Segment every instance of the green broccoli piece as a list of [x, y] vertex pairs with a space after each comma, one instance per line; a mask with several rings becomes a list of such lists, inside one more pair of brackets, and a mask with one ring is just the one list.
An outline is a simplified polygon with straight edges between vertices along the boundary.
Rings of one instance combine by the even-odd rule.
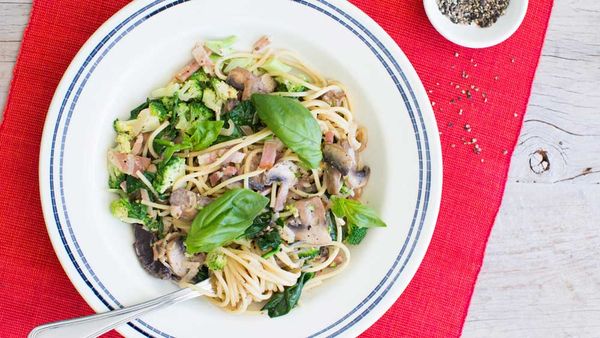
[[291, 67], [283, 63], [277, 58], [273, 57], [262, 65], [260, 68], [270, 73], [287, 73], [291, 71], [292, 69]]
[[114, 201], [110, 205], [110, 210], [112, 215], [125, 222], [138, 222], [143, 224], [148, 223], [149, 217], [147, 213], [147, 207], [144, 205], [139, 203], [131, 202], [126, 198], [122, 198]]
[[368, 228], [364, 227], [360, 227], [356, 226], [348, 225], [347, 230], [347, 232], [345, 240], [348, 244], [353, 245], [359, 245], [366, 235], [368, 230]]
[[160, 123], [164, 122], [165, 120], [169, 118], [169, 112], [165, 106], [161, 101], [151, 101], [149, 104], [149, 108], [150, 112], [153, 116], [157, 116], [159, 119]]
[[216, 78], [211, 79], [211, 84], [215, 92], [217, 97], [222, 101], [225, 101], [229, 99], [236, 99], [237, 97], [237, 90], [223, 81], [220, 80]]
[[219, 271], [223, 269], [227, 263], [227, 256], [218, 249], [212, 250], [214, 251], [209, 252], [207, 256], [206, 257], [206, 264], [209, 270], [214, 271]]
[[298, 253], [298, 257], [301, 258], [310, 259], [314, 258], [319, 255], [320, 249], [318, 248], [312, 248], [308, 249]]
[[206, 107], [207, 107], [220, 114], [223, 103], [223, 101], [219, 99], [217, 95], [214, 90], [210, 88], [206, 88], [203, 93], [202, 101]]
[[190, 113], [191, 119], [196, 121], [198, 120], [202, 121], [207, 120], [214, 120], [215, 116], [214, 112], [212, 111], [207, 107], [203, 104], [198, 102], [193, 102], [189, 105], [190, 109]]
[[201, 84], [204, 84], [209, 82], [210, 80], [209, 76], [201, 69], [203, 68], [201, 68], [189, 77], [188, 80], [191, 80], [196, 81]]
[[122, 153], [130, 153], [132, 149], [131, 144], [132, 138], [129, 134], [125, 133], [118, 133], [116, 139], [115, 138], [116, 145], [114, 149], [116, 151]]
[[181, 102], [175, 107], [174, 112], [178, 118], [177, 121], [178, 121], [176, 125], [175, 126], [176, 129], [185, 131], [186, 130], [190, 129], [192, 125], [191, 120], [193, 119], [188, 118], [189, 116], [190, 109], [189, 105], [183, 102]]
[[140, 112], [136, 118], [127, 121], [115, 120], [113, 127], [117, 133], [124, 133], [128, 134], [132, 138], [136, 136], [141, 133], [153, 131], [159, 127], [161, 123], [157, 110], [157, 104], [154, 109], [157, 113], [153, 115], [151, 108], [145, 109]]
[[180, 84], [176, 83], [171, 83], [165, 87], [156, 89], [157, 90], [152, 91], [151, 96], [153, 98], [157, 98], [155, 99], [166, 97], [171, 97], [177, 94], [181, 87]]
[[176, 180], [185, 175], [186, 164], [184, 159], [179, 157], [172, 157], [167, 161], [160, 164], [157, 172], [156, 177], [153, 182], [153, 186], [158, 193], [163, 194], [167, 189], [171, 187]]
[[287, 79], [278, 78], [277, 81], [278, 85], [277, 86], [276, 91], [281, 92], [303, 92], [309, 90], [304, 86], [300, 84], [296, 83], [295, 83]]
[[177, 94], [169, 97], [162, 97], [160, 100], [160, 101], [165, 107], [168, 111], [173, 111], [177, 104], [179, 104], [179, 100], [180, 101], [178, 96]]
[[127, 175], [122, 172], [115, 167], [114, 165], [110, 164], [108, 166], [109, 176], [108, 183], [109, 189], [120, 189], [120, 187], [121, 183], [125, 180]]
[[201, 99], [203, 92], [202, 87], [199, 81], [193, 80], [187, 80], [182, 87], [178, 95], [179, 99], [186, 102], [192, 99]]
[[221, 56], [229, 54], [232, 52], [232, 46], [237, 40], [237, 36], [230, 36], [220, 40], [210, 40], [205, 42], [204, 46], [210, 50], [214, 53]]

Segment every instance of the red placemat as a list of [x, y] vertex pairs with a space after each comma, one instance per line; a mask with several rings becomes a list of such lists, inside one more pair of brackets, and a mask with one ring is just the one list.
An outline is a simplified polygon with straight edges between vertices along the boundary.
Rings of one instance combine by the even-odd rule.
[[[420, 0], [352, 1], [375, 19], [398, 43], [416, 68], [432, 100], [441, 136], [444, 165], [444, 182], [442, 204], [438, 222], [429, 250], [415, 277], [398, 301], [364, 336], [369, 337], [392, 336], [460, 336], [475, 282], [480, 269], [486, 243], [501, 201], [512, 152], [518, 137], [552, 6], [552, 1], [532, 1], [523, 25], [513, 37], [496, 47], [480, 50], [461, 48], [443, 39], [428, 23]], [[43, 323], [92, 313], [65, 275], [52, 249], [42, 218], [38, 187], [38, 151], [45, 115], [57, 84], [73, 56], [96, 28], [128, 1], [35, 0], [17, 63], [0, 133], [0, 208], [3, 214], [0, 225], [5, 234], [0, 247], [0, 337], [23, 337], [35, 326]]]

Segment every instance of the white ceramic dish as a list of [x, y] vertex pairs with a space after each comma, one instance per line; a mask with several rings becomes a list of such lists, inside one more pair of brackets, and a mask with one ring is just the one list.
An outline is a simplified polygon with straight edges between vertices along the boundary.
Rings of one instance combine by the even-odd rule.
[[356, 335], [366, 329], [392, 305], [413, 277], [428, 247], [438, 213], [441, 193], [442, 165], [438, 133], [431, 107], [419, 78], [402, 52], [387, 34], [361, 11], [344, 1], [315, 0], [303, 1], [263, 0], [186, 1], [178, 0], [139, 0], [131, 3], [106, 22], [83, 47], [66, 72], [57, 90], [47, 117], [40, 155], [40, 186], [47, 227], [57, 255], [74, 285], [89, 304], [99, 312], [146, 300], [174, 290], [176, 285], [149, 276], [139, 265], [131, 246], [133, 241], [131, 227], [116, 220], [109, 213], [108, 206], [113, 196], [107, 191], [106, 152], [113, 138], [112, 121], [117, 117], [124, 117], [156, 87], [165, 84], [177, 69], [189, 61], [191, 48], [196, 41], [235, 34], [240, 37], [239, 48], [248, 48], [254, 39], [269, 33], [276, 46], [296, 50], [325, 75], [345, 82], [353, 96], [358, 117], [370, 130], [370, 142], [364, 159], [372, 166], [372, 179], [364, 197], [389, 224], [389, 228], [372, 230], [363, 243], [352, 250], [352, 263], [343, 275], [303, 295], [302, 304], [287, 316], [272, 320], [265, 316], [227, 314], [204, 300], [189, 301], [141, 318], [121, 327], [118, 331], [127, 336], [187, 337], [202, 336], [264, 337], [265, 332], [295, 337], [305, 336]]
[[520, 26], [525, 16], [528, 6], [528, 0], [511, 0], [505, 14], [498, 19], [498, 21], [491, 26], [486, 28], [482, 28], [474, 24], [470, 25], [456, 24], [452, 23], [449, 18], [443, 15], [439, 9], [437, 4], [437, 0], [424, 0], [424, 4], [425, 10], [430, 22], [440, 34], [450, 41], [462, 46], [472, 48], [484, 48], [496, 45], [508, 39]]

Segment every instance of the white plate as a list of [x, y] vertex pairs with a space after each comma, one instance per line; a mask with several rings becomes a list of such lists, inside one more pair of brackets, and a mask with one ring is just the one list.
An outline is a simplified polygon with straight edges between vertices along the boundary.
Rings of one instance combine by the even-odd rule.
[[511, 0], [505, 14], [497, 19], [499, 20], [489, 27], [484, 28], [480, 27], [475, 24], [468, 25], [452, 23], [450, 19], [441, 13], [437, 4], [437, 0], [424, 0], [424, 5], [426, 13], [431, 23], [440, 34], [450, 41], [462, 46], [472, 48], [487, 48], [498, 44], [504, 41], [514, 34], [521, 24], [525, 16], [528, 6], [528, 0]]
[[190, 59], [190, 49], [196, 41], [235, 34], [241, 38], [237, 48], [246, 48], [262, 34], [269, 34], [276, 46], [296, 50], [326, 76], [344, 82], [353, 96], [358, 117], [369, 129], [370, 139], [365, 158], [372, 168], [372, 178], [364, 199], [389, 223], [389, 228], [372, 230], [361, 245], [352, 249], [352, 264], [342, 275], [304, 294], [301, 305], [288, 315], [277, 319], [270, 319], [266, 316], [226, 314], [205, 300], [192, 300], [144, 317], [121, 327], [118, 331], [127, 336], [187, 337], [202, 336], [263, 337], [267, 334], [293, 336], [357, 335], [371, 325], [395, 302], [415, 273], [425, 253], [434, 229], [441, 196], [442, 167], [439, 138], [433, 113], [422, 84], [407, 59], [390, 37], [366, 15], [345, 1], [313, 0], [307, 1], [251, 0], [204, 1], [144, 0], [133, 2], [110, 19], [90, 38], [70, 65], [56, 92], [47, 117], [40, 155], [40, 185], [45, 218], [51, 239], [60, 261], [78, 291], [96, 311], [101, 312], [153, 298], [176, 289], [175, 285], [151, 277], [140, 267], [133, 252], [131, 227], [116, 220], [109, 214], [108, 206], [113, 196], [107, 192], [106, 152], [113, 138], [112, 123], [116, 117], [126, 117], [131, 109], [144, 100], [151, 90], [166, 83], [178, 69]]

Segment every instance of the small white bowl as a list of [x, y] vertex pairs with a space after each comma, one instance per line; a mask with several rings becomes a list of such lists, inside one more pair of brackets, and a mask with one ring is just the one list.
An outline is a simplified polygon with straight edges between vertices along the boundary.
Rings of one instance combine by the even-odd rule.
[[472, 48], [484, 48], [496, 45], [508, 39], [520, 26], [525, 16], [528, 5], [528, 0], [511, 0], [505, 14], [498, 18], [497, 22], [488, 27], [484, 28], [480, 27], [475, 24], [468, 25], [452, 23], [449, 18], [442, 14], [437, 4], [437, 0], [424, 0], [424, 7], [427, 15], [434, 28], [443, 36], [450, 41], [462, 46]]

